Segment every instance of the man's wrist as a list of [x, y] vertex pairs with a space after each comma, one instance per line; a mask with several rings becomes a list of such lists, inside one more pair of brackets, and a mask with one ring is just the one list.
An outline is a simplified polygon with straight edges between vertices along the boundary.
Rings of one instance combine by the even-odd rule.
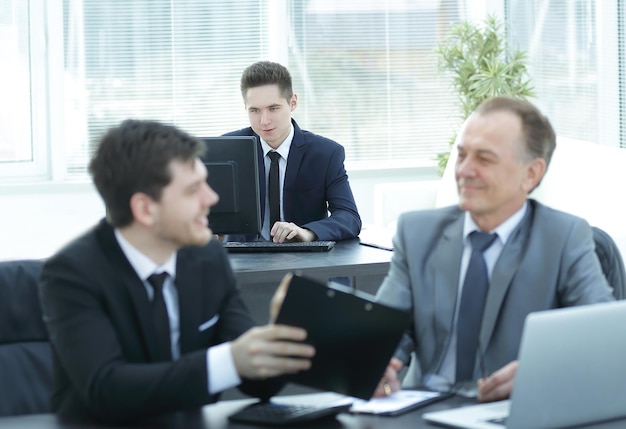
[[317, 236], [316, 235], [313, 231], [306, 228], [302, 228], [304, 232], [303, 236], [304, 240], [302, 241], [306, 241], [309, 242], [317, 240]]

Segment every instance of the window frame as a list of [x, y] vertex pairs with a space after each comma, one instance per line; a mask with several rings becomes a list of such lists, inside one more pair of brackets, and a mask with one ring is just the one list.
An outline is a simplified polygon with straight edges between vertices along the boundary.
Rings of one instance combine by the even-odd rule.
[[30, 95], [30, 131], [31, 161], [2, 162], [0, 170], [0, 178], [6, 183], [21, 182], [25, 179], [36, 180], [44, 180], [49, 178], [49, 156], [51, 152], [48, 146], [49, 110], [48, 101], [49, 75], [48, 58], [49, 58], [47, 29], [49, 21], [46, 11], [44, 0], [28, 0], [29, 45]]

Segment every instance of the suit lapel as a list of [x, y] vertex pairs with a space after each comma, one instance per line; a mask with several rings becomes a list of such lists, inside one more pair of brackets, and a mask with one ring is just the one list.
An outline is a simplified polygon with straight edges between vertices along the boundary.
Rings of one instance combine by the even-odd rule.
[[157, 353], [157, 347], [151, 315], [151, 309], [144, 284], [139, 277], [121, 249], [114, 234], [113, 229], [110, 224], [103, 220], [97, 228], [97, 234], [114, 273], [114, 278], [121, 281], [119, 284], [116, 282], [110, 286], [118, 289], [115, 291], [126, 299], [130, 299], [134, 312], [133, 316], [141, 332], [139, 339], [145, 351], [152, 359], [156, 359]]
[[[440, 351], [444, 350], [452, 328], [458, 292], [459, 270], [452, 267], [459, 267], [463, 249], [463, 242], [459, 239], [463, 232], [463, 212], [442, 231], [442, 238], [431, 258], [433, 264], [432, 271], [435, 275], [434, 284], [434, 306], [437, 310], [435, 314], [436, 321], [435, 325], [439, 328], [443, 334], [436, 339], [437, 356], [444, 356]], [[436, 333], [439, 329], [435, 329]]]
[[523, 219], [513, 232], [507, 241], [494, 267], [491, 278], [490, 285], [485, 306], [480, 335], [480, 344], [488, 345], [494, 329], [499, 313], [508, 290], [523, 258], [529, 234], [528, 231], [531, 227], [534, 209], [533, 205], [529, 202], [526, 214]]
[[306, 147], [303, 135], [299, 127], [296, 122], [292, 120], [292, 123], [294, 127], [294, 136], [290, 147], [285, 174], [283, 189], [283, 208], [285, 221], [293, 218], [291, 211], [292, 205], [291, 198], [291, 193], [287, 191], [288, 189], [288, 184], [297, 183], [297, 177], [302, 162]]
[[[176, 277], [176, 287], [179, 299], [180, 334], [180, 347], [181, 355], [193, 351], [195, 345], [193, 339], [197, 337], [198, 333], [198, 327], [202, 318], [200, 301], [204, 299], [202, 295], [201, 278], [198, 271], [191, 268], [193, 264], [193, 256], [188, 254], [183, 254], [179, 253], [177, 260]], [[183, 307], [186, 311], [180, 311]]]

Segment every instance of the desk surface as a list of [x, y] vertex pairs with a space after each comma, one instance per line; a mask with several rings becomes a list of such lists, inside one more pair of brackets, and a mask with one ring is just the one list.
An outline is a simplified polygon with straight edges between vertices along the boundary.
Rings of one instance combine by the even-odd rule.
[[334, 248], [327, 252], [287, 252], [265, 253], [232, 253], [228, 255], [236, 278], [241, 282], [249, 283], [256, 282], [279, 282], [287, 272], [298, 271], [302, 274], [323, 280], [333, 277], [351, 277], [373, 275], [383, 275], [387, 273], [392, 255], [391, 251], [380, 249], [359, 244], [359, 238], [337, 242]]
[[[471, 400], [458, 397], [453, 397], [395, 417], [341, 414], [335, 419], [326, 420], [302, 426], [311, 429], [369, 429], [373, 428], [402, 429], [436, 428], [437, 426], [426, 423], [421, 417], [424, 412], [447, 409], [471, 403]], [[219, 403], [206, 406], [196, 412], [178, 413], [170, 419], [132, 426], [114, 426], [118, 429], [145, 428], [190, 429], [264, 429], [268, 426], [260, 426], [236, 424], [228, 422], [228, 416], [254, 400], [245, 399], [243, 400], [223, 401]], [[106, 427], [87, 424], [72, 424], [59, 422], [53, 414], [41, 414], [36, 415], [0, 418], [0, 428], [25, 429], [98, 429]], [[596, 423], [586, 427], [604, 429], [623, 429], [626, 425], [626, 419], [620, 419], [600, 424]], [[291, 397], [296, 399], [303, 398], [302, 402], [308, 402], [316, 400], [319, 394], [310, 394]]]

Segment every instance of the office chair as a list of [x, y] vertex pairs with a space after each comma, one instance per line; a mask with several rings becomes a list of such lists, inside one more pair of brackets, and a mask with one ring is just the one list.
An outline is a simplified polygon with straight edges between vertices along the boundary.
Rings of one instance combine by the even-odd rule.
[[596, 226], [592, 227], [595, 246], [595, 251], [601, 265], [604, 274], [609, 284], [613, 289], [613, 293], [616, 299], [621, 300], [626, 298], [626, 273], [622, 256], [616, 244], [609, 234]]
[[0, 416], [49, 412], [49, 398], [52, 387], [52, 360], [47, 331], [43, 321], [38, 292], [38, 279], [43, 262], [39, 260], [0, 261]]

